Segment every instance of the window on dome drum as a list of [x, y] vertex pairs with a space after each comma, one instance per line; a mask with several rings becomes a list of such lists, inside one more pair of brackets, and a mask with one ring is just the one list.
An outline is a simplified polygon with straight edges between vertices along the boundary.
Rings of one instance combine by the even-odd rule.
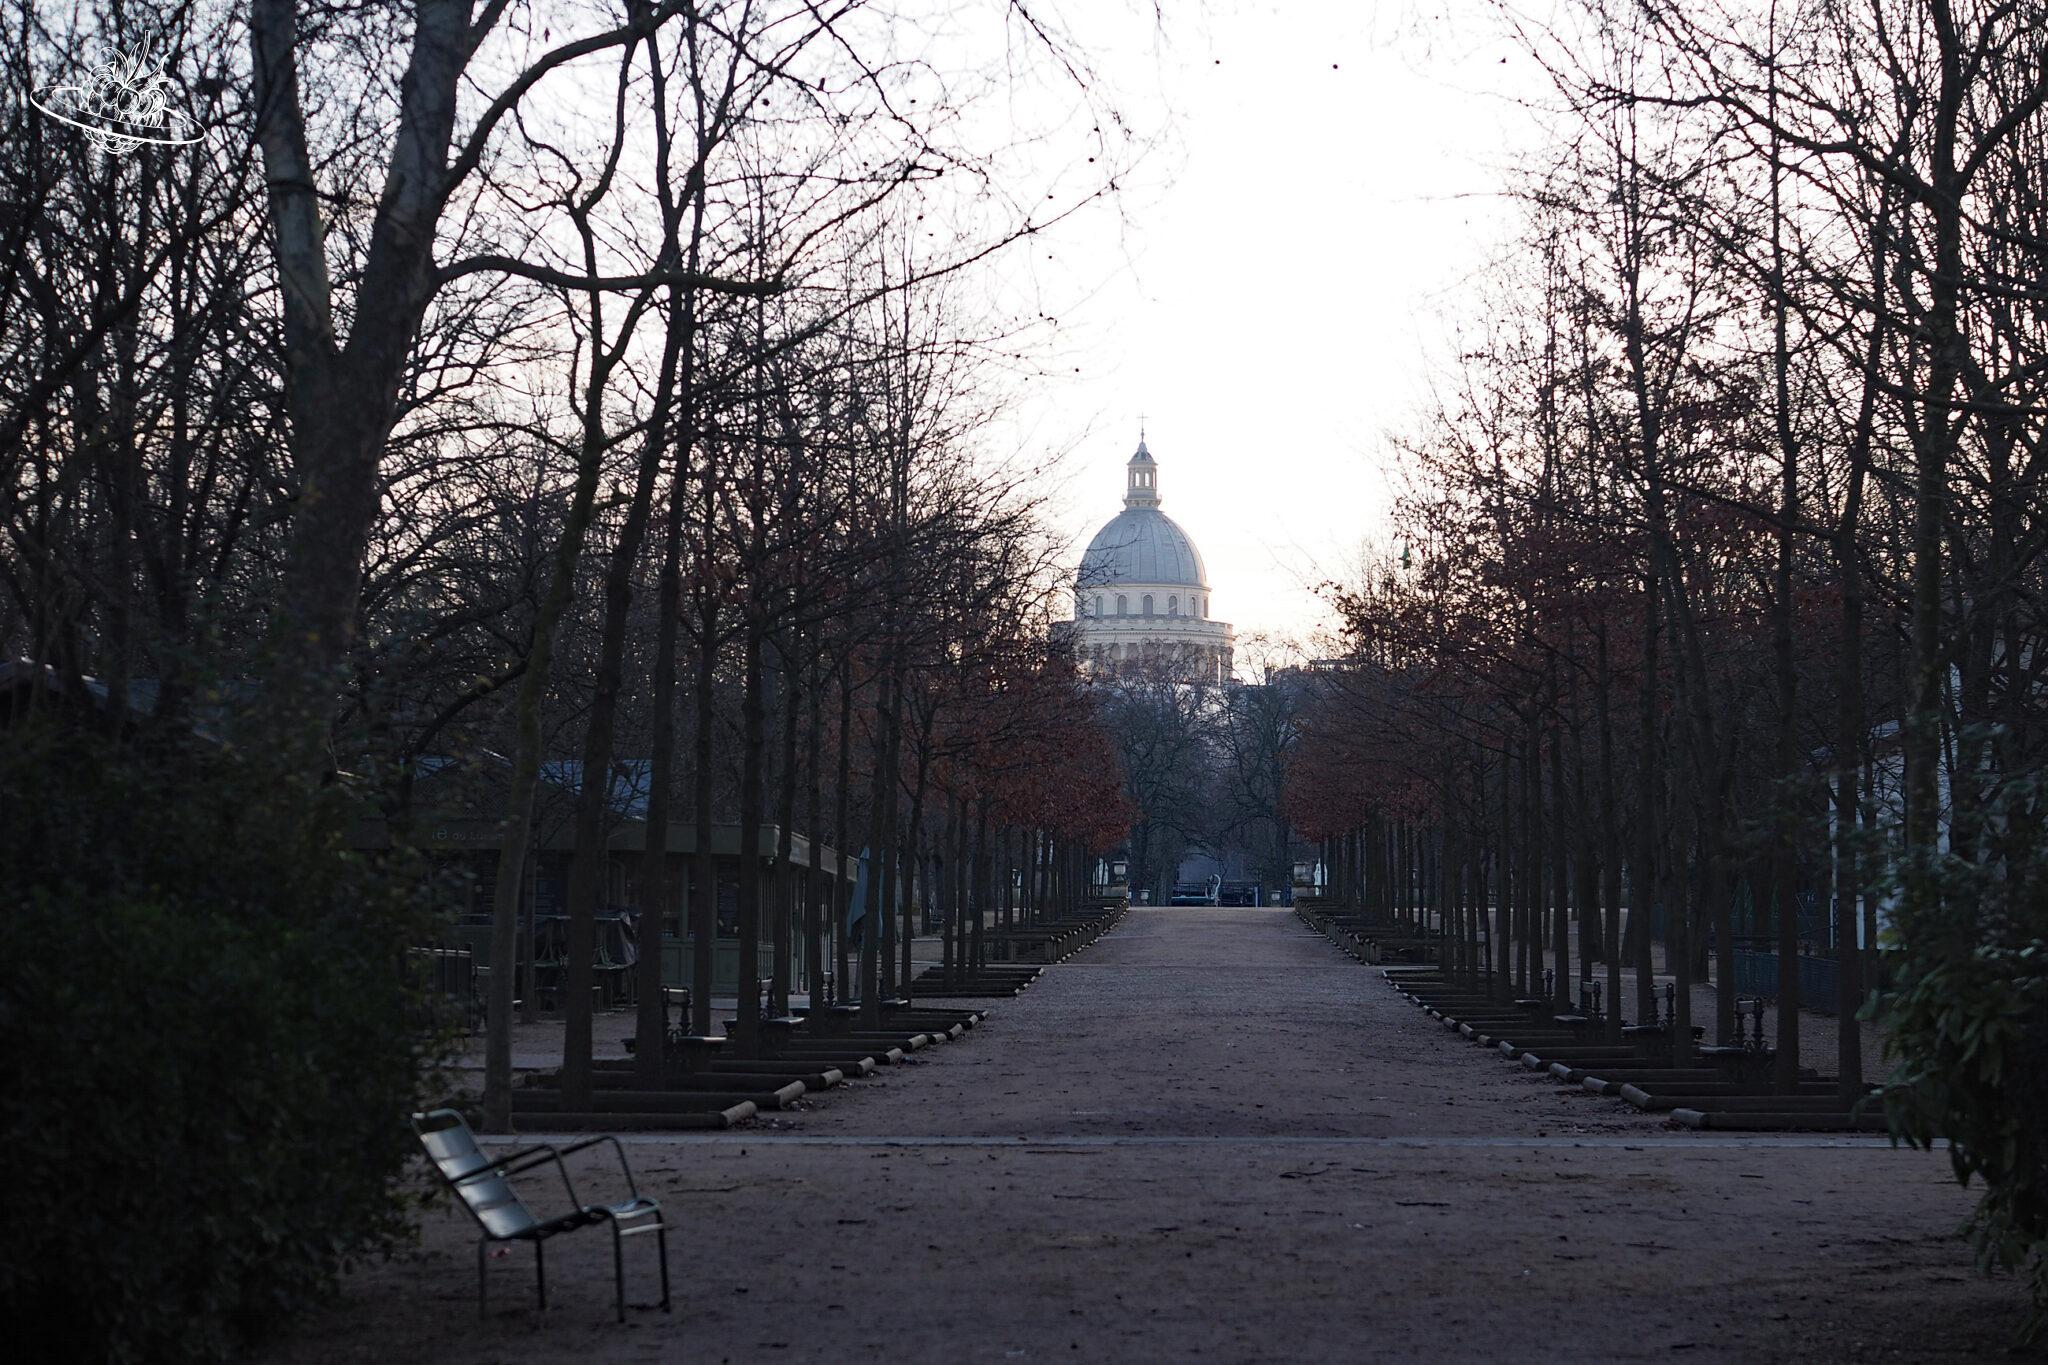
[[1116, 598], [1116, 614], [1121, 617], [1127, 614], [1127, 600], [1125, 596], [1120, 594]]
[[1094, 600], [1094, 615], [1099, 618], [1103, 615], [1104, 605], [1104, 600], [1101, 595], [1097, 595]]
[[1149, 617], [1153, 614], [1153, 598], [1151, 594], [1145, 594], [1142, 599], [1142, 615]]
[[1172, 616], [1177, 616], [1178, 612], [1178, 602], [1177, 595], [1168, 597], [1167, 615]]

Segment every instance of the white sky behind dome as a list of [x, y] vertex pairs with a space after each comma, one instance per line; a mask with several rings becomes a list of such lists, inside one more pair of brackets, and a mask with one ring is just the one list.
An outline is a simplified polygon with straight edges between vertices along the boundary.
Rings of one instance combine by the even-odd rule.
[[1423, 8], [1395, 4], [1223, 2], [1194, 11], [1171, 5], [1156, 30], [1148, 7], [1121, 17], [1073, 10], [1072, 28], [1132, 123], [1158, 140], [1112, 207], [1065, 224], [1031, 269], [1059, 324], [1049, 377], [1025, 385], [1010, 418], [1026, 450], [1070, 451], [1052, 506], [1057, 526], [1074, 540], [1073, 561], [1098, 527], [1121, 508], [1125, 468], [1144, 420], [1166, 510], [1194, 539], [1210, 573], [1214, 616], [1249, 631], [1307, 638], [1332, 619], [1313, 589], [1320, 579], [1343, 577], [1365, 539], [1384, 536], [1393, 455], [1385, 435], [1413, 422], [1446, 355], [1472, 279], [1511, 232], [1516, 209], [1501, 193], [1517, 147], [1535, 146], [1535, 120], [1520, 101], [1545, 96], [1549, 85], [1480, 0]]

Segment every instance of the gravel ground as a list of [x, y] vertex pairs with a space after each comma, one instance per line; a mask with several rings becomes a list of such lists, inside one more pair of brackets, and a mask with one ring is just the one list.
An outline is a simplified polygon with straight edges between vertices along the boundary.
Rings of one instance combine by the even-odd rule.
[[[494, 1316], [475, 1317], [473, 1243], [465, 1219], [427, 1214], [419, 1252], [351, 1275], [341, 1300], [263, 1358], [292, 1365], [421, 1357], [442, 1361], [1214, 1361], [1497, 1360], [1953, 1361], [1998, 1358], [2022, 1311], [2017, 1285], [1976, 1277], [1952, 1232], [1970, 1206], [1941, 1156], [1893, 1151], [1882, 1140], [1724, 1136], [1672, 1130], [1628, 1107], [1538, 1080], [1449, 1034], [1281, 909], [1138, 909], [1115, 931], [954, 1042], [762, 1125], [721, 1135], [634, 1135], [635, 1169], [675, 1216], [676, 1312], [633, 1311], [625, 1328], [612, 1324], [609, 1238], [590, 1231], [555, 1241], [548, 1256], [552, 1309], [533, 1312], [527, 1248], [492, 1263]], [[652, 1297], [651, 1247], [628, 1246], [629, 1297]]]

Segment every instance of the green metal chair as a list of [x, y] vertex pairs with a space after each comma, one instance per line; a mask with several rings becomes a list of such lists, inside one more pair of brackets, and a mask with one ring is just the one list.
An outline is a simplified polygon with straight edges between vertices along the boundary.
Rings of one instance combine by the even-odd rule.
[[[412, 1115], [412, 1127], [446, 1185], [474, 1219], [481, 1233], [477, 1246], [480, 1316], [487, 1312], [486, 1262], [491, 1244], [523, 1240], [534, 1246], [539, 1307], [547, 1307], [543, 1247], [548, 1238], [594, 1224], [609, 1224], [613, 1238], [617, 1316], [624, 1323], [623, 1239], [651, 1232], [657, 1236], [662, 1292], [660, 1309], [672, 1311], [664, 1216], [657, 1201], [638, 1192], [622, 1146], [614, 1136], [599, 1135], [557, 1148], [546, 1144], [524, 1147], [494, 1158], [482, 1151], [465, 1119], [455, 1110], [445, 1108]], [[628, 1199], [615, 1203], [585, 1203], [578, 1194], [563, 1157], [607, 1141], [612, 1145], [627, 1183]], [[560, 1177], [573, 1211], [550, 1219], [537, 1218], [513, 1187], [511, 1177], [552, 1163]]]

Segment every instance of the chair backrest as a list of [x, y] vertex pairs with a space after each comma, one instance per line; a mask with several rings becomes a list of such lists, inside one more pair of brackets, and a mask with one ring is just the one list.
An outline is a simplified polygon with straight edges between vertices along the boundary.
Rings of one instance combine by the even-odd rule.
[[412, 1116], [413, 1128], [427, 1154], [450, 1189], [455, 1192], [486, 1235], [494, 1239], [516, 1238], [535, 1228], [537, 1221], [489, 1157], [481, 1150], [465, 1119], [457, 1111], [444, 1108]]

